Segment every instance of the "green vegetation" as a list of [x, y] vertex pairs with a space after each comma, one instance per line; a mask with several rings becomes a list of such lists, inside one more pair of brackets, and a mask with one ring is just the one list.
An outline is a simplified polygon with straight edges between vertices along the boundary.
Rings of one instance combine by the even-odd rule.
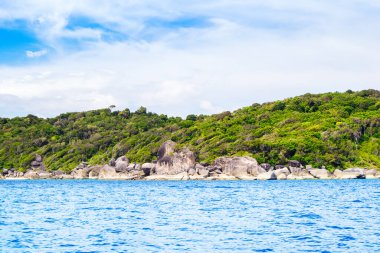
[[125, 155], [132, 161], [143, 162], [155, 160], [156, 152], [162, 142], [171, 139], [178, 143], [180, 147], [186, 146], [195, 151], [199, 161], [212, 162], [216, 157], [228, 155], [250, 155], [259, 161], [274, 164], [283, 164], [290, 160], [298, 160], [305, 164], [311, 164], [319, 167], [324, 165], [331, 169], [335, 168], [355, 166], [380, 168], [380, 92], [375, 90], [367, 90], [359, 92], [331, 93], [317, 95], [310, 94], [271, 103], [255, 104], [232, 112], [225, 112], [212, 116], [190, 115], [185, 119], [150, 113], [143, 107], [132, 113], [127, 109], [123, 111], [111, 111], [112, 108], [76, 113], [66, 113], [54, 118], [44, 119], [31, 115], [9, 119], [0, 117], [0, 168], [16, 168], [20, 170], [27, 170], [36, 153], [43, 155], [46, 166], [51, 170], [61, 169], [67, 171], [71, 170], [82, 161], [87, 161], [91, 164], [105, 164], [113, 157]]

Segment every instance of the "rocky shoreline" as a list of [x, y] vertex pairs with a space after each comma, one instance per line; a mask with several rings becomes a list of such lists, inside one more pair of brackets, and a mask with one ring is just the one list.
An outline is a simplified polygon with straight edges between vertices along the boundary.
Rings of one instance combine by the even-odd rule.
[[124, 156], [110, 160], [109, 164], [103, 165], [89, 166], [85, 161], [78, 166], [69, 174], [59, 171], [48, 172], [43, 162], [42, 156], [37, 155], [30, 168], [25, 173], [17, 171], [14, 168], [9, 170], [5, 169], [0, 174], [0, 179], [16, 180], [21, 179], [86, 179], [115, 180], [294, 180], [317, 179], [380, 179], [380, 173], [377, 169], [351, 168], [343, 170], [336, 169], [333, 173], [324, 168], [314, 168], [309, 165], [304, 167], [299, 161], [289, 161], [287, 166], [281, 165], [272, 166], [269, 164], [259, 164], [254, 158], [248, 157], [223, 157], [217, 158], [213, 164], [202, 164], [196, 163], [195, 154], [188, 149], [183, 149], [176, 152], [176, 144], [172, 141], [167, 141], [159, 148], [157, 156], [158, 160], [154, 162], [141, 164], [132, 163]]

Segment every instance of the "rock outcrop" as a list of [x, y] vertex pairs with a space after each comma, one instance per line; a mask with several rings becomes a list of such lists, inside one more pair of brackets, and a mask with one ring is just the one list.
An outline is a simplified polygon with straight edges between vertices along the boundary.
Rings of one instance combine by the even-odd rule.
[[83, 162], [75, 168], [71, 173], [71, 176], [75, 179], [87, 179], [89, 176], [89, 172], [90, 174], [91, 169], [86, 162]]
[[260, 167], [255, 159], [250, 157], [221, 157], [217, 159], [216, 158], [214, 165], [215, 167], [219, 167], [220, 168], [222, 173], [229, 176], [233, 176], [237, 178], [243, 179], [250, 177], [256, 177], [260, 174], [266, 172], [266, 170]]
[[116, 171], [115, 167], [113, 167], [109, 165], [104, 165], [100, 170], [98, 176], [99, 179], [117, 179], [119, 178], [119, 174]]
[[257, 179], [260, 180], [276, 180], [277, 178], [276, 174], [272, 171], [270, 171], [268, 172], [262, 173], [257, 176]]
[[315, 168], [310, 165], [303, 166], [300, 162], [295, 160], [289, 161], [287, 166], [281, 165], [277, 165], [273, 166], [267, 163], [263, 163], [259, 165], [255, 159], [250, 157], [221, 157], [216, 159], [214, 163], [197, 163], [193, 152], [186, 148], [179, 150], [176, 147], [176, 143], [172, 141], [165, 141], [158, 150], [157, 156], [158, 160], [150, 163], [139, 164], [137, 163], [130, 163], [128, 158], [124, 156], [116, 158], [112, 158], [107, 165], [103, 165], [89, 166], [85, 161], [78, 165], [69, 175], [62, 171], [54, 171], [50, 173], [46, 169], [41, 155], [36, 155], [28, 170], [24, 173], [15, 169], [2, 169], [0, 175], [0, 179], [100, 179], [123, 180], [228, 180], [291, 180], [314, 179], [360, 179], [364, 178], [375, 179], [380, 178], [380, 172], [374, 169], [351, 168], [342, 171], [337, 168], [332, 175], [323, 165], [321, 169]]
[[153, 163], [144, 163], [141, 167], [142, 170], [144, 174], [144, 176], [147, 176], [151, 175], [155, 173], [155, 169], [156, 165]]
[[378, 171], [374, 169], [370, 169], [372, 170], [365, 170], [365, 178], [368, 179], [376, 179], [380, 178], [380, 175], [379, 171]]
[[164, 158], [164, 157], [168, 157], [173, 156], [176, 144], [176, 143], [170, 140], [168, 140], [162, 144], [158, 150], [157, 155], [158, 160], [160, 160]]
[[284, 168], [274, 170], [274, 172], [277, 178], [281, 178], [282, 180], [287, 178], [287, 177], [290, 173], [289, 169], [286, 167], [282, 167]]
[[188, 149], [184, 149], [178, 152], [174, 152], [175, 143], [171, 141], [166, 141], [160, 148], [158, 152], [158, 161], [155, 167], [155, 174], [160, 175], [177, 175], [181, 173], [185, 172], [187, 173], [191, 169], [195, 167], [195, 154]]
[[300, 180], [311, 179], [315, 179], [307, 170], [299, 167], [289, 167], [290, 172], [291, 172], [287, 177], [287, 179], [292, 180]]
[[318, 179], [331, 179], [332, 177], [332, 175], [328, 170], [324, 169], [310, 169], [309, 172], [311, 175]]
[[115, 162], [115, 168], [116, 172], [126, 172], [128, 171], [129, 161], [125, 156], [122, 156], [118, 158]]
[[334, 171], [334, 176], [339, 179], [363, 179], [365, 178], [365, 174], [363, 169], [357, 168], [349, 168], [351, 169], [347, 169], [343, 171], [342, 171], [338, 169]]
[[42, 156], [38, 154], [37, 155], [36, 153], [35, 158], [31, 163], [31, 169], [36, 171], [38, 170], [45, 171], [46, 169], [45, 165], [44, 165]]

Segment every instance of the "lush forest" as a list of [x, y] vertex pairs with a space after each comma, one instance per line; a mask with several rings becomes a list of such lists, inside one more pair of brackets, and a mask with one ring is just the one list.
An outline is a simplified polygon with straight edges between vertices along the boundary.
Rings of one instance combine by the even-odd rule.
[[111, 158], [125, 155], [133, 162], [146, 162], [155, 160], [156, 151], [163, 142], [170, 139], [178, 143], [178, 148], [186, 146], [196, 153], [199, 162], [211, 163], [216, 157], [231, 155], [246, 155], [254, 157], [260, 162], [266, 162], [272, 164], [284, 164], [289, 160], [298, 160], [305, 164], [310, 164], [316, 167], [325, 166], [330, 169], [356, 166], [374, 168], [380, 168], [380, 92], [375, 90], [367, 90], [356, 92], [350, 91], [343, 93], [309, 94], [270, 103], [254, 104], [235, 111], [206, 116], [202, 115], [190, 115], [185, 119], [152, 113], [143, 107], [134, 112], [127, 109], [115, 112], [112, 107], [103, 109], [84, 112], [66, 113], [53, 118], [44, 119], [31, 115], [24, 117], [0, 118], [0, 168], [15, 168], [26, 171], [36, 154], [41, 154], [48, 169], [70, 171], [83, 161], [93, 165], [107, 163]]

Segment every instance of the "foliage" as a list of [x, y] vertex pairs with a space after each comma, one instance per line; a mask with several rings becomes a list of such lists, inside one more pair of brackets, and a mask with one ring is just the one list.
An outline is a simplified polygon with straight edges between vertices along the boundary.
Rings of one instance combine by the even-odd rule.
[[257, 104], [234, 111], [209, 116], [201, 115], [190, 115], [184, 119], [151, 113], [143, 106], [134, 113], [128, 109], [112, 112], [110, 108], [84, 112], [62, 114], [54, 118], [44, 119], [31, 115], [24, 117], [0, 118], [0, 168], [15, 168], [22, 170], [28, 168], [35, 154], [41, 154], [47, 167], [51, 170], [61, 169], [67, 171], [71, 170], [82, 161], [87, 161], [91, 164], [106, 164], [110, 158], [125, 155], [133, 162], [148, 162], [156, 159], [156, 152], [161, 143], [169, 139], [177, 142], [181, 147], [186, 146], [196, 152], [199, 162], [211, 162], [219, 156], [241, 154], [253, 156], [260, 162], [268, 162], [272, 164], [282, 164], [294, 159], [318, 167], [324, 165], [331, 169], [344, 167], [359, 166], [380, 168], [380, 92], [375, 90], [367, 90], [359, 92], [331, 93], [316, 95], [309, 94], [271, 103]]

